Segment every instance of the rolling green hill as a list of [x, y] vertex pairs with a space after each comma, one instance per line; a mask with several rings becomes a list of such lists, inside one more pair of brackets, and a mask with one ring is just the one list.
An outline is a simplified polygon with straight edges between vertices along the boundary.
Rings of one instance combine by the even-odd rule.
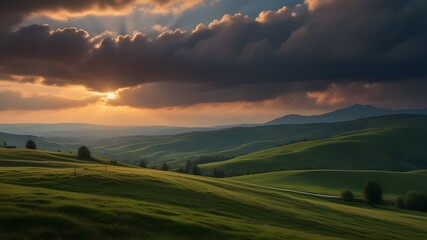
[[325, 139], [297, 143], [256, 152], [225, 161], [221, 162], [205, 164], [201, 165], [202, 170], [206, 173], [210, 173], [213, 168], [222, 168], [226, 174], [237, 175], [241, 174], [267, 172], [279, 170], [320, 169], [376, 170], [405, 171], [427, 168], [427, 125], [424, 120], [405, 125], [404, 123], [398, 126], [389, 126], [367, 129]]
[[285, 125], [254, 127], [242, 127], [206, 132], [197, 132], [171, 136], [136, 136], [105, 139], [97, 142], [92, 145], [96, 154], [134, 164], [138, 164], [140, 158], [144, 158], [149, 160], [154, 163], [168, 160], [173, 168], [182, 165], [187, 160], [193, 160], [201, 156], [217, 156], [222, 155], [228, 157], [233, 157], [273, 147], [294, 141], [298, 141], [306, 139], [320, 139], [348, 132], [369, 128], [375, 128], [389, 126], [398, 126], [427, 124], [427, 117], [423, 116], [409, 115], [393, 115], [388, 116], [364, 119], [349, 122], [296, 125]]
[[64, 152], [74, 151], [75, 152], [77, 148], [77, 145], [71, 144], [67, 144], [59, 142], [49, 138], [40, 137], [31, 135], [22, 135], [12, 134], [0, 132], [0, 143], [1, 147], [5, 143], [10, 146], [15, 146], [19, 148], [23, 148], [28, 140], [32, 140], [36, 142], [38, 148], [41, 149], [45, 149], [51, 151], [55, 151], [60, 150]]
[[[17, 149], [8, 149], [0, 148], [0, 167], [17, 167], [21, 166], [44, 167], [73, 167], [80, 166], [81, 163], [88, 164], [90, 163], [95, 164], [105, 164], [109, 165], [113, 163], [109, 160], [101, 158], [93, 158], [89, 160], [83, 160], [77, 159], [76, 155], [67, 153], [51, 152], [43, 150], [34, 150], [15, 148]], [[126, 166], [127, 165], [119, 162], [115, 162], [116, 165]]]
[[423, 191], [427, 191], [427, 170], [420, 170], [409, 172], [393, 172], [365, 170], [356, 171], [352, 170], [295, 170], [291, 171], [283, 171], [242, 176], [230, 178], [234, 180], [266, 186], [282, 188], [300, 191], [334, 195], [339, 195], [342, 190], [347, 189], [351, 190], [358, 197], [362, 197], [362, 191], [364, 183], [367, 179], [377, 179], [382, 186], [385, 197], [391, 199], [412, 190]]
[[[223, 179], [216, 179], [131, 167], [106, 165], [103, 161], [79, 161], [61, 154], [44, 152], [15, 149], [13, 153], [8, 149], [0, 149], [0, 163], [12, 155], [15, 160], [14, 164], [1, 164], [0, 172], [0, 239], [174, 239], [423, 239], [426, 235], [427, 214], [397, 210], [387, 207], [372, 208], [364, 204], [345, 204], [338, 200], [330, 200], [257, 188]], [[46, 163], [42, 166], [36, 166], [41, 162]]]

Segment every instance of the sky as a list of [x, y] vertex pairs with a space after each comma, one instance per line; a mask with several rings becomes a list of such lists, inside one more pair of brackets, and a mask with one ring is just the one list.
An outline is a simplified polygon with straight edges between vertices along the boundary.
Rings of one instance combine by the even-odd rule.
[[425, 12], [427, 1], [415, 0], [268, 0], [49, 0], [0, 0], [0, 123], [48, 123], [71, 122], [117, 125], [151, 125], [206, 126], [245, 123], [261, 123], [286, 114], [318, 114], [354, 104], [367, 104], [395, 109], [402, 108], [427, 108], [427, 19]]

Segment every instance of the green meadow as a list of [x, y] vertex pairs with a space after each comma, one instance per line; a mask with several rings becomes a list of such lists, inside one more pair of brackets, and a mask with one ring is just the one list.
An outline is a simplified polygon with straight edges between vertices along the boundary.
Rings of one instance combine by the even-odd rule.
[[420, 170], [408, 172], [390, 172], [384, 171], [362, 170], [307, 170], [303, 171], [299, 170], [291, 170], [249, 175], [230, 178], [234, 180], [266, 186], [275, 187], [308, 192], [335, 195], [339, 195], [342, 190], [347, 189], [352, 191], [358, 198], [362, 198], [362, 191], [364, 183], [367, 179], [376, 179], [382, 185], [384, 196], [387, 200], [393, 200], [394, 198], [412, 190], [423, 191], [427, 192], [427, 170]]
[[[423, 127], [422, 133], [414, 135], [416, 142], [426, 131], [427, 117], [414, 115], [394, 115], [390, 116], [377, 117], [345, 122], [331, 123], [322, 123], [298, 125], [282, 125], [247, 127], [238, 127], [206, 132], [195, 132], [176, 135], [156, 136], [132, 136], [103, 139], [90, 144], [96, 155], [118, 160], [132, 164], [139, 165], [139, 159], [143, 158], [154, 164], [167, 161], [172, 168], [176, 168], [185, 164], [186, 160], [193, 160], [203, 156], [224, 156], [229, 158], [238, 157], [236, 161], [247, 158], [253, 159], [253, 155], [246, 155], [259, 151], [273, 148], [279, 145], [283, 145], [302, 140], [324, 139], [338, 135], [366, 129], [389, 129], [395, 127]], [[270, 156], [265, 163], [278, 154], [274, 152], [267, 152], [263, 158]], [[282, 167], [274, 162], [270, 168]], [[255, 160], [260, 158], [255, 154]]]
[[425, 136], [427, 136], [427, 124], [424, 122], [420, 122], [409, 125], [395, 126], [387, 126], [375, 128], [370, 128], [352, 132], [324, 139], [301, 142], [260, 151], [234, 158], [226, 161], [204, 164], [200, 166], [204, 172], [209, 173], [215, 168], [222, 168], [227, 175], [237, 175], [285, 170], [318, 169], [365, 170], [408, 171], [427, 168], [427, 150], [425, 142]]
[[78, 160], [72, 155], [33, 150], [11, 149], [0, 149], [0, 239], [175, 239], [383, 239], [423, 239], [426, 235], [427, 214], [400, 210], [385, 206], [373, 208], [361, 203], [346, 204], [338, 200], [331, 200], [283, 192], [255, 187], [225, 179], [217, 179], [125, 166], [114, 166], [109, 160], [98, 159], [87, 161]]

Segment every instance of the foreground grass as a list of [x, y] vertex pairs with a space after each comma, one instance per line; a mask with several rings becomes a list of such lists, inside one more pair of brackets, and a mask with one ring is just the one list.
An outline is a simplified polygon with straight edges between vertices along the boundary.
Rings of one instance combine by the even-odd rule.
[[[251, 187], [240, 183], [181, 174], [120, 166], [114, 166], [93, 162], [72, 162], [68, 159], [44, 161], [45, 153], [35, 151], [32, 156], [33, 160], [25, 159], [18, 165], [0, 167], [0, 239], [362, 239], [423, 239], [427, 234], [427, 215], [404, 211], [400, 212], [389, 209], [378, 209], [359, 204], [346, 205], [338, 201], [315, 198]], [[33, 166], [38, 162], [45, 162], [43, 166]], [[58, 168], [59, 163], [66, 164]]]
[[351, 190], [358, 198], [362, 197], [362, 191], [364, 183], [367, 179], [377, 179], [382, 186], [385, 198], [390, 200], [411, 190], [427, 191], [427, 170], [421, 170], [409, 172], [397, 172], [375, 171], [368, 170], [364, 171], [348, 170], [306, 170], [304, 171], [297, 170], [293, 171], [283, 171], [234, 177], [230, 179], [244, 182], [266, 186], [283, 188], [301, 191], [334, 195], [339, 195], [342, 190], [347, 189]]

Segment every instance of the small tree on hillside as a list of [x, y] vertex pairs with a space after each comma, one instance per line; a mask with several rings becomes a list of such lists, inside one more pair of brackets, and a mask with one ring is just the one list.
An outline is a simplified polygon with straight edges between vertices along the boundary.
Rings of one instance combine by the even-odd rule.
[[364, 185], [363, 192], [364, 198], [366, 202], [372, 206], [373, 206], [376, 204], [380, 204], [382, 201], [383, 197], [382, 193], [382, 189], [380, 185], [377, 180], [371, 179], [372, 180], [367, 180]]
[[80, 159], [91, 159], [91, 153], [89, 149], [87, 148], [89, 147], [87, 147], [83, 145], [84, 146], [81, 146], [78, 150], [77, 158], [78, 157]]
[[201, 175], [202, 173], [200, 169], [197, 165], [193, 165], [191, 172], [193, 175]]
[[185, 173], [191, 173], [193, 166], [193, 162], [189, 160], [186, 162], [186, 164], [184, 169]]
[[215, 168], [213, 171], [213, 177], [218, 178], [224, 178], [225, 176], [222, 169], [220, 168]]
[[29, 149], [37, 149], [37, 147], [36, 143], [32, 140], [28, 140], [26, 144], [26, 148]]
[[141, 159], [139, 165], [141, 168], [147, 168], [147, 162], [143, 159]]
[[169, 167], [167, 163], [165, 161], [162, 165], [162, 166], [161, 170], [165, 171], [169, 171]]
[[218, 178], [218, 172], [217, 168], [214, 168], [212, 173], [213, 177]]
[[340, 193], [340, 197], [343, 201], [350, 202], [354, 201], [354, 194], [349, 190], [344, 190]]

